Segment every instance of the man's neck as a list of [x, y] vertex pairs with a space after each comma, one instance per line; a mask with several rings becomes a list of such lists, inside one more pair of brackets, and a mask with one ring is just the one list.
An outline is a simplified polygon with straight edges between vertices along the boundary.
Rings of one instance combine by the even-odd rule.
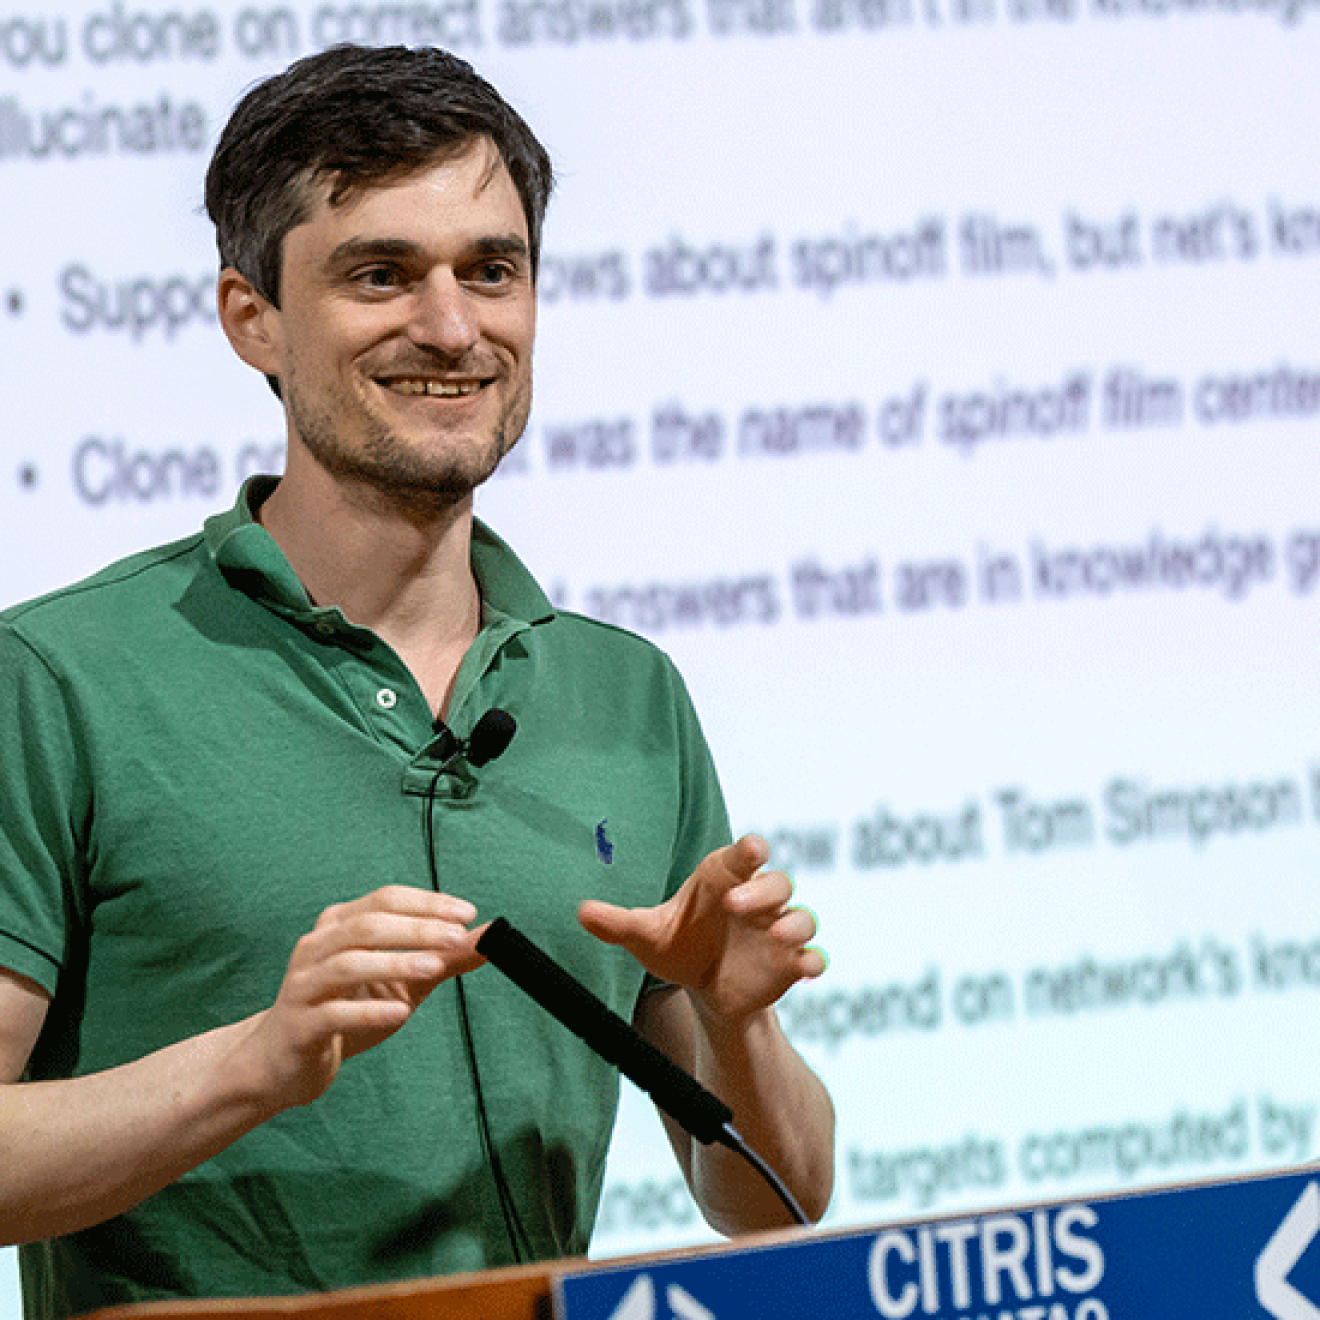
[[317, 468], [286, 475], [259, 510], [260, 521], [276, 541], [316, 605], [338, 607], [351, 623], [373, 630], [397, 652], [413, 672], [436, 714], [443, 714], [459, 663], [480, 628], [480, 599], [470, 560], [472, 505], [471, 496], [450, 505], [408, 506], [373, 489], [345, 485]]

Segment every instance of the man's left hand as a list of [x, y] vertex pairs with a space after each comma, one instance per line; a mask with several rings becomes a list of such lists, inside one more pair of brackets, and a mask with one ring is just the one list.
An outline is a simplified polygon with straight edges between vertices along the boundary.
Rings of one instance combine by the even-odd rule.
[[697, 1006], [727, 1020], [742, 1019], [776, 1002], [798, 980], [819, 976], [827, 966], [822, 952], [807, 946], [817, 931], [815, 917], [804, 908], [790, 906], [793, 884], [784, 872], [763, 870], [770, 849], [762, 838], [750, 834], [709, 854], [674, 896], [657, 907], [629, 909], [597, 900], [584, 901], [579, 910], [580, 923], [596, 938], [625, 948], [654, 976], [688, 991]]

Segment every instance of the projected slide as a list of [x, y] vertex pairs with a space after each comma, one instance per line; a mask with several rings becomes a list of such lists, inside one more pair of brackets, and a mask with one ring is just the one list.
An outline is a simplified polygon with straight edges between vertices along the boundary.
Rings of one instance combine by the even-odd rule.
[[[533, 419], [521, 444], [479, 498], [478, 511], [518, 549], [560, 605], [645, 633], [674, 656], [688, 680], [722, 772], [736, 829], [763, 832], [819, 920], [830, 971], [783, 1002], [786, 1029], [830, 1085], [840, 1116], [835, 1224], [858, 1224], [1283, 1167], [1317, 1157], [1320, 1113], [1320, 686], [1320, 15], [1308, 0], [442, 0], [199, 4], [196, 0], [21, 1], [0, 9], [0, 354], [0, 607], [57, 586], [135, 549], [191, 532], [253, 472], [279, 470], [284, 420], [265, 384], [232, 356], [214, 320], [214, 244], [199, 203], [209, 148], [240, 91], [297, 56], [342, 40], [445, 44], [470, 59], [517, 103], [553, 153], [561, 179], [546, 228]], [[604, 1255], [707, 1239], [645, 1100], [626, 1093], [594, 1249]]]

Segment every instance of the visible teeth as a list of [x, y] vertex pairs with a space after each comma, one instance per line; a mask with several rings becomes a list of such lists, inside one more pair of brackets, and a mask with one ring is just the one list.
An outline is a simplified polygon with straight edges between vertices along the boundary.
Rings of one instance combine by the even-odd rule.
[[455, 397], [475, 393], [479, 387], [479, 382], [446, 382], [433, 380], [405, 379], [391, 382], [391, 388], [404, 393], [415, 395], [428, 395], [442, 397]]

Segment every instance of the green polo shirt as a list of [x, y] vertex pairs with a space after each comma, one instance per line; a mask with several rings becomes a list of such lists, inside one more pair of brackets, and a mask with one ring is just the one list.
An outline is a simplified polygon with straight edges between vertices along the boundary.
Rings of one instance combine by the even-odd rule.
[[[424, 816], [442, 745], [421, 690], [393, 650], [331, 608], [316, 608], [248, 504], [266, 493], [259, 483], [196, 536], [126, 559], [78, 585], [0, 613], [0, 962], [55, 996], [27, 1074], [38, 1080], [92, 1074], [262, 1009], [273, 1001], [294, 944], [324, 908], [392, 882], [429, 887]], [[478, 523], [471, 556], [483, 600], [483, 629], [459, 670], [447, 720], [461, 736], [492, 706], [513, 714], [518, 732], [506, 753], [485, 767], [441, 775], [434, 810], [435, 861], [441, 889], [473, 901], [483, 921], [503, 914], [542, 945], [627, 1017], [644, 985], [637, 963], [582, 932], [574, 913], [584, 897], [650, 906], [674, 891], [706, 852], [728, 840], [728, 824], [708, 752], [681, 680], [666, 657], [643, 639], [553, 607], [509, 548]], [[279, 1115], [129, 1213], [73, 1236], [21, 1249], [26, 1311], [41, 1318], [152, 1298], [286, 1293], [485, 1268], [512, 1259], [494, 1183], [481, 1145], [453, 983], [444, 983], [390, 1041], [350, 1061], [322, 1099]], [[490, 1127], [521, 1220], [542, 1258], [583, 1253], [593, 1224], [618, 1092], [614, 1073], [489, 966], [464, 978]]]

